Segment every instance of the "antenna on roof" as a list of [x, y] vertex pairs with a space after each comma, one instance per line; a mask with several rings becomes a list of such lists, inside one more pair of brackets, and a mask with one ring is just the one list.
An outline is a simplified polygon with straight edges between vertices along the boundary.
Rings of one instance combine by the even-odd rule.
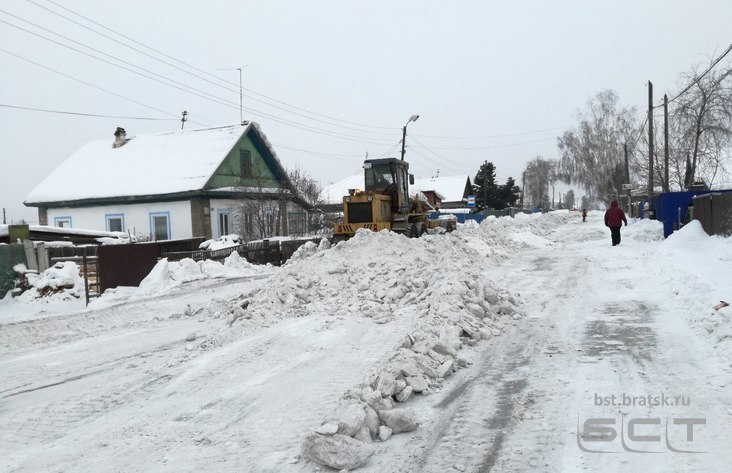
[[243, 91], [242, 72], [242, 68], [249, 66], [244, 64], [244, 66], [235, 68], [231, 68], [219, 69], [218, 70], [239, 70], [239, 89], [240, 95], [239, 93], [240, 103], [240, 122], [243, 127], [245, 123], [243, 119]]
[[183, 111], [182, 113], [181, 126], [181, 130], [183, 130], [185, 122], [187, 121], [187, 119], [186, 117], [188, 113], [187, 111]]

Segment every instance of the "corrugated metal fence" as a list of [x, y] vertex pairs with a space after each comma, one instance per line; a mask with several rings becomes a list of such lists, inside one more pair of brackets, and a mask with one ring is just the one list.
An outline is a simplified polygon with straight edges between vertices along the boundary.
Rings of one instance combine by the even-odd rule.
[[732, 193], [711, 193], [693, 197], [693, 213], [694, 219], [699, 220], [707, 234], [713, 235], [732, 236]]
[[26, 258], [23, 244], [4, 244], [0, 246], [0, 298], [4, 297], [7, 291], [13, 289], [15, 282], [16, 275], [12, 268], [17, 264], [26, 264]]

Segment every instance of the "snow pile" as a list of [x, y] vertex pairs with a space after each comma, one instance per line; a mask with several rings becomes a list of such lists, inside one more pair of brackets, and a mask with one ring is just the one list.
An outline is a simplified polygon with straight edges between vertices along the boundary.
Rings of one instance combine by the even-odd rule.
[[242, 244], [242, 239], [239, 235], [233, 234], [225, 235], [215, 239], [210, 239], [203, 242], [199, 245], [199, 249], [202, 249], [212, 251], [232, 247], [237, 246]]
[[80, 275], [79, 265], [70, 261], [57, 263], [40, 274], [29, 270], [22, 264], [16, 265], [13, 269], [21, 278], [19, 286], [22, 291], [18, 299], [25, 302], [30, 302], [41, 299], [47, 302], [75, 299], [83, 296], [85, 292], [84, 287], [84, 281]]
[[641, 242], [661, 241], [664, 239], [663, 232], [663, 223], [657, 220], [645, 219], [628, 219], [629, 223], [627, 227], [623, 227], [621, 231], [622, 238], [626, 238], [630, 240]]
[[309, 241], [297, 248], [293, 255], [289, 258], [285, 264], [293, 264], [293, 262], [299, 261], [307, 258], [313, 255], [319, 251], [330, 249], [331, 245], [327, 238], [322, 238], [318, 246], [314, 242]]
[[[685, 248], [694, 247], [709, 239], [709, 235], [704, 230], [701, 224], [698, 220], [692, 220], [680, 229], [674, 232], [668, 237], [664, 243], [665, 248]], [[662, 223], [656, 222], [660, 225]]]
[[[369, 456], [370, 449], [363, 447], [376, 439], [386, 440], [391, 434], [412, 430], [419, 424], [410, 410], [395, 409], [396, 405], [406, 402], [415, 394], [425, 394], [440, 389], [445, 379], [466, 362], [457, 355], [461, 348], [500, 334], [504, 319], [508, 316], [518, 317], [514, 298], [497, 288], [485, 277], [476, 262], [485, 260], [470, 244], [462, 228], [452, 233], [412, 239], [387, 231], [376, 233], [360, 229], [353, 238], [325, 251], [312, 244], [304, 244], [267, 287], [231, 302], [229, 323], [245, 325], [270, 323], [278, 319], [323, 314], [345, 317], [364, 317], [378, 324], [388, 323], [405, 332], [401, 344], [390, 353], [380, 354], [384, 361], [378, 371], [367, 375], [363, 383], [345, 394], [338, 409], [313, 434], [306, 436], [302, 446], [303, 454], [312, 460], [336, 468], [354, 468]], [[335, 435], [342, 435], [359, 441], [346, 440]], [[317, 452], [330, 452], [334, 457]]]
[[706, 235], [699, 221], [693, 220], [672, 234], [660, 244], [656, 252], [659, 266], [657, 270], [661, 276], [661, 280], [666, 287], [674, 288], [679, 304], [687, 308], [691, 324], [699, 328], [716, 344], [732, 353], [732, 306], [716, 310], [712, 308], [721, 301], [732, 303], [732, 238]]
[[249, 263], [237, 253], [235, 251], [225, 259], [223, 264], [210, 260], [205, 260], [197, 262], [189, 258], [176, 262], [170, 262], [165, 258], [159, 261], [151, 271], [139, 285], [140, 293], [144, 295], [162, 294], [184, 283], [209, 278], [229, 278], [251, 276], [271, 271], [271, 266], [257, 266]]
[[[545, 237], [559, 226], [570, 222], [575, 218], [565, 209], [544, 214], [540, 213], [528, 214], [520, 213], [513, 217], [497, 217], [491, 216], [483, 220], [478, 229], [468, 229], [466, 236], [473, 237], [471, 245], [477, 250], [488, 257], [501, 258], [509, 256], [529, 248], [543, 248], [554, 245]], [[483, 243], [482, 247], [475, 246]]]

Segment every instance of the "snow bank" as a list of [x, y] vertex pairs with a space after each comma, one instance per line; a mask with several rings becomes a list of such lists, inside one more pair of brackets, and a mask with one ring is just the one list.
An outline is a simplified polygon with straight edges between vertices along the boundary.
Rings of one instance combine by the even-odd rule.
[[704, 241], [709, 239], [710, 237], [704, 230], [701, 224], [698, 220], [692, 220], [680, 229], [672, 233], [663, 243], [666, 248], [684, 248], [698, 246]]
[[[315, 462], [341, 469], [345, 463], [354, 468], [351, 457], [366, 461], [361, 445], [348, 441], [323, 440], [323, 436], [344, 435], [367, 445], [377, 439], [417, 428], [418, 421], [412, 413], [395, 409], [415, 395], [423, 395], [441, 389], [445, 379], [466, 363], [458, 354], [459, 349], [500, 334], [505, 318], [519, 317], [516, 307], [517, 300], [497, 287], [483, 275], [481, 268], [486, 262], [485, 256], [471, 247], [473, 237], [464, 232], [477, 232], [481, 229], [461, 226], [457, 231], [442, 235], [427, 235], [414, 240], [388, 231], [375, 233], [360, 229], [353, 238], [330, 249], [324, 244], [318, 247], [311, 243], [302, 246], [288, 262], [264, 288], [230, 303], [230, 324], [264, 324], [281, 319], [331, 313], [335, 317], [359, 317], [380, 324], [391, 324], [404, 333], [402, 342], [389, 353], [373, 354], [384, 361], [377, 371], [366, 374], [363, 382], [344, 394], [340, 406], [302, 443], [303, 454]], [[324, 445], [344, 450], [332, 457], [318, 454]], [[509, 238], [505, 238], [506, 245], [516, 245]]]
[[657, 274], [660, 274], [660, 283], [669, 288], [673, 288], [679, 305], [686, 308], [685, 312], [691, 325], [696, 327], [714, 344], [732, 356], [732, 307], [726, 307], [716, 311], [712, 308], [721, 301], [732, 303], [732, 238], [710, 236], [705, 233], [699, 221], [693, 220], [661, 242], [656, 251]]
[[210, 260], [205, 260], [197, 262], [189, 258], [176, 262], [170, 262], [165, 258], [159, 261], [139, 286], [141, 295], [163, 294], [184, 283], [209, 278], [230, 278], [251, 276], [265, 273], [272, 270], [272, 266], [259, 266], [249, 263], [237, 253], [233, 252], [230, 256], [226, 258], [223, 264]]
[[622, 238], [642, 242], [663, 241], [663, 223], [657, 220], [645, 219], [629, 219], [629, 225], [621, 230]]

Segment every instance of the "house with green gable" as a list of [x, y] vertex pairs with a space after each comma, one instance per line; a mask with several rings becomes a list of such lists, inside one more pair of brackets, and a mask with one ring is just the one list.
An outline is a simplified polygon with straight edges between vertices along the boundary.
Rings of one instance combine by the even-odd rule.
[[235, 233], [250, 239], [302, 234], [307, 231], [308, 214], [315, 209], [298, 194], [270, 143], [256, 122], [245, 122], [240, 125], [184, 130], [128, 137], [125, 129], [117, 128], [113, 139], [91, 141], [75, 152], [30, 192], [24, 202], [26, 206], [37, 207], [40, 224], [71, 228], [125, 232], [144, 240], [165, 240], [198, 237], [212, 238]]

